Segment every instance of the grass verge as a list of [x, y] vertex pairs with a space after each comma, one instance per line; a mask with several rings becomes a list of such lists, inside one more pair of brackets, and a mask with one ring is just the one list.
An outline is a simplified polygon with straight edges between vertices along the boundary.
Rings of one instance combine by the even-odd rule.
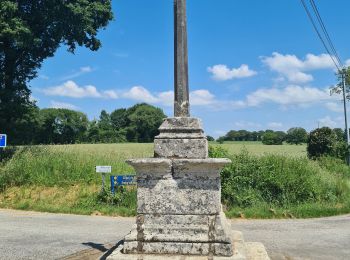
[[[133, 169], [124, 162], [127, 158], [152, 157], [152, 146], [148, 144], [123, 144], [119, 145], [85, 145], [21, 147], [5, 156], [0, 163], [0, 208], [7, 208], [59, 213], [69, 213], [89, 215], [134, 216], [136, 212], [136, 190], [130, 189], [113, 196], [108, 193], [100, 194], [100, 187], [101, 177], [93, 171], [96, 165], [112, 165], [114, 173], [132, 173]], [[310, 161], [304, 156], [293, 156], [277, 153], [253, 154], [245, 150], [238, 153], [232, 153], [218, 145], [213, 145], [210, 151], [212, 157], [230, 157], [233, 162], [222, 171], [222, 200], [228, 217], [261, 218], [300, 218], [330, 216], [339, 214], [350, 213], [350, 168], [340, 161], [333, 158], [323, 158], [319, 161]]]
[[22, 210], [28, 210], [55, 213], [63, 213], [87, 215], [125, 216], [126, 217], [136, 215], [136, 190], [129, 190], [123, 194], [118, 194], [119, 198], [114, 198], [114, 201], [105, 201], [100, 195], [100, 185], [78, 185], [62, 187], [29, 186], [13, 187], [7, 189], [4, 192], [0, 193], [0, 207]]

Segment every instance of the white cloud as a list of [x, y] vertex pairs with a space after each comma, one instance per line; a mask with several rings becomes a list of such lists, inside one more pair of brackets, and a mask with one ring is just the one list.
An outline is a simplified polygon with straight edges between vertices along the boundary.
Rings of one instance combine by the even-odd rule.
[[173, 106], [174, 100], [174, 92], [172, 91], [165, 91], [167, 92], [162, 92], [158, 94], [158, 98], [159, 102], [160, 103], [166, 106]]
[[80, 109], [76, 106], [72, 104], [68, 103], [53, 101], [51, 101], [51, 108], [63, 108], [73, 110], [77, 110]]
[[67, 80], [75, 78], [85, 74], [93, 72], [93, 69], [89, 66], [84, 66], [86, 67], [82, 67], [79, 69], [80, 70], [71, 74], [61, 78], [61, 80]]
[[328, 90], [322, 90], [317, 88], [296, 86], [297, 85], [291, 85], [281, 89], [277, 88], [259, 89], [252, 93], [247, 96], [246, 101], [247, 106], [258, 106], [264, 103], [276, 103], [282, 105], [302, 105], [324, 101], [332, 100], [336, 97], [330, 97]]
[[339, 120], [333, 120], [330, 116], [326, 116], [326, 117], [319, 119], [318, 122], [320, 123], [320, 127], [329, 126], [327, 127], [333, 128], [337, 128], [335, 127], [339, 126], [339, 122], [336, 122]]
[[[153, 94], [148, 90], [142, 86], [134, 86], [129, 90], [123, 93], [122, 96], [123, 98], [130, 99], [142, 102], [150, 103], [155, 104], [161, 104], [167, 106], [173, 106], [174, 98], [174, 91], [167, 91]], [[201, 89], [203, 90], [197, 90], [190, 92], [190, 101], [191, 105], [196, 106], [204, 106], [213, 104], [215, 101], [215, 96], [207, 90]]]
[[61, 85], [47, 88], [43, 90], [43, 94], [50, 96], [59, 96], [75, 98], [101, 98], [114, 99], [118, 98], [118, 96], [116, 92], [111, 90], [107, 90], [102, 92], [98, 91], [96, 87], [92, 85], [83, 86], [81, 87], [77, 85], [74, 81], [67, 81]]
[[346, 59], [345, 66], [348, 66], [346, 67], [350, 66], [350, 59], [348, 59], [347, 61]]
[[284, 55], [277, 52], [274, 52], [271, 57], [262, 57], [262, 62], [268, 66], [270, 70], [278, 72], [282, 76], [286, 78], [291, 82], [300, 83], [304, 83], [309, 82], [313, 80], [313, 76], [304, 72], [315, 70], [324, 69], [328, 69], [335, 68], [331, 58], [328, 54], [323, 54], [317, 55], [311, 54], [307, 54], [304, 60], [299, 59], [296, 55]]
[[339, 103], [331, 102], [327, 102], [325, 105], [327, 109], [328, 109], [334, 112], [343, 112], [344, 110], [343, 106]]
[[110, 99], [118, 99], [119, 96], [118, 95], [116, 91], [112, 90], [105, 90], [107, 91], [103, 91], [103, 96]]
[[154, 96], [145, 88], [141, 86], [134, 86], [128, 91], [123, 94], [124, 99], [125, 98], [143, 102], [152, 103], [157, 103], [158, 101], [158, 99]]
[[257, 72], [249, 69], [249, 66], [245, 64], [242, 65], [238, 68], [234, 68], [230, 69], [227, 65], [218, 64], [220, 65], [215, 65], [212, 67], [208, 67], [207, 70], [208, 72], [212, 73], [212, 78], [219, 81], [224, 81], [233, 79], [238, 78], [244, 78], [251, 77], [257, 74]]
[[196, 90], [191, 92], [190, 95], [190, 104], [194, 106], [204, 106], [212, 104], [215, 102], [215, 96], [207, 90], [201, 89], [203, 90]]
[[274, 129], [279, 129], [283, 127], [283, 124], [279, 122], [271, 122], [267, 124], [268, 127]]

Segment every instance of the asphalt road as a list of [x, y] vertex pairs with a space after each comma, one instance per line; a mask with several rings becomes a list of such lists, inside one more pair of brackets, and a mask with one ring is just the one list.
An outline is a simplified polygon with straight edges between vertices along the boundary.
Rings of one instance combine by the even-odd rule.
[[[116, 243], [128, 233], [134, 222], [133, 218], [98, 217], [26, 212], [0, 209], [0, 259], [57, 259], [61, 258], [70, 259], [95, 259], [105, 251]], [[233, 229], [242, 231], [246, 241], [263, 242], [272, 259], [333, 259], [350, 259], [350, 215], [336, 217], [304, 220], [233, 220]]]

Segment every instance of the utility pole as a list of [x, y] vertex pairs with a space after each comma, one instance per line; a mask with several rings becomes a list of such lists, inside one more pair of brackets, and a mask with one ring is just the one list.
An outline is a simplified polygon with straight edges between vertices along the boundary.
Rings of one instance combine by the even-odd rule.
[[349, 131], [347, 117], [347, 108], [346, 101], [347, 103], [346, 94], [346, 71], [344, 68], [343, 71], [341, 73], [342, 77], [343, 99], [344, 109], [345, 125], [346, 137], [348, 149], [347, 164], [350, 165], [350, 152], [349, 154], [350, 138]]

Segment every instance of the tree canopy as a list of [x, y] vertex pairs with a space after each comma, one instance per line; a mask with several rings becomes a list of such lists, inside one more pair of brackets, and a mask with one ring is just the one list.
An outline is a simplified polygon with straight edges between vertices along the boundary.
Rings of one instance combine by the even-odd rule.
[[[99, 29], [104, 28], [113, 17], [111, 9], [111, 0], [43, 0], [39, 1], [25, 0], [2, 0], [0, 7], [0, 130], [14, 137], [19, 124], [25, 127], [23, 120], [26, 121], [27, 114], [35, 109], [35, 103], [30, 100], [30, 91], [27, 85], [30, 80], [36, 77], [37, 71], [45, 59], [53, 56], [59, 46], [66, 45], [69, 52], [74, 52], [77, 46], [84, 46], [92, 51], [99, 50], [101, 43], [97, 36]], [[28, 123], [26, 127], [31, 127]]]
[[303, 128], [299, 127], [292, 127], [294, 128], [290, 128], [287, 132], [286, 138], [285, 138], [287, 143], [292, 144], [296, 144], [296, 145], [304, 143], [308, 142], [307, 141], [308, 135], [307, 131]]
[[[67, 109], [41, 109], [36, 108], [32, 110], [30, 116], [27, 120], [31, 123], [31, 129], [24, 135], [13, 136], [9, 134], [9, 144], [63, 144], [86, 143], [109, 143], [132, 142], [153, 142], [155, 136], [159, 134], [158, 129], [166, 116], [161, 109], [155, 107], [144, 103], [133, 106], [127, 109], [125, 108], [114, 110], [110, 115], [107, 111], [102, 110], [98, 119], [90, 121], [84, 113]], [[19, 127], [15, 131], [23, 131]]]
[[338, 83], [334, 86], [331, 87], [331, 93], [335, 93], [340, 94], [343, 92], [343, 78], [345, 74], [345, 81], [346, 85], [345, 94], [347, 99], [350, 99], [350, 66], [343, 69], [337, 73], [338, 81]]

